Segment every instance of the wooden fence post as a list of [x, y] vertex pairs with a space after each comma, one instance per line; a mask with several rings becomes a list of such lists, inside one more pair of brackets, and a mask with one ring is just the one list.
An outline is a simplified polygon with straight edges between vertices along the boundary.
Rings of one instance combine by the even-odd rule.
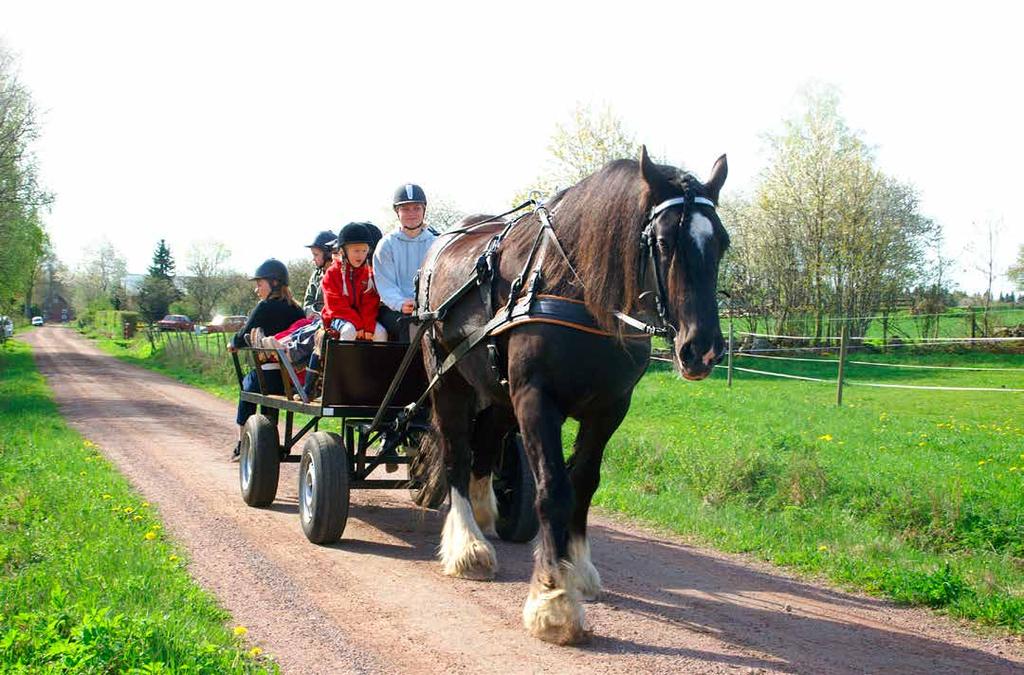
[[848, 327], [844, 324], [841, 334], [840, 341], [840, 347], [837, 382], [837, 392], [836, 405], [841, 407], [842, 401], [844, 374], [844, 365], [846, 356], [848, 336]]

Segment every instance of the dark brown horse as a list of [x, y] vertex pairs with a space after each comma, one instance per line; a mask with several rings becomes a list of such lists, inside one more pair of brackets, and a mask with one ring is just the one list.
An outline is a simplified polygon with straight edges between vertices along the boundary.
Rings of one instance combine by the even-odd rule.
[[[595, 320], [590, 326], [570, 327], [557, 321], [529, 322], [507, 327], [495, 338], [498, 368], [483, 343], [470, 351], [431, 394], [439, 448], [451, 493], [451, 508], [444, 527], [440, 555], [445, 574], [476, 579], [492, 579], [497, 569], [495, 551], [484, 535], [493, 535], [497, 510], [490, 476], [499, 439], [518, 426], [537, 485], [537, 507], [540, 526], [535, 567], [523, 614], [525, 627], [536, 637], [561, 644], [576, 642], [584, 633], [582, 601], [599, 595], [601, 580], [591, 561], [586, 532], [588, 510], [598, 483], [603, 450], [629, 408], [632, 391], [650, 361], [651, 339], [622, 322], [614, 313], [619, 311], [649, 325], [660, 325], [672, 339], [675, 369], [686, 379], [704, 379], [721, 358], [724, 347], [717, 310], [716, 287], [719, 262], [729, 238], [714, 209], [728, 170], [724, 156], [717, 161], [706, 184], [672, 166], [654, 164], [643, 149], [640, 161], [618, 160], [556, 196], [547, 206], [556, 239], [546, 237], [530, 267], [542, 269], [543, 293], [577, 300]], [[486, 323], [508, 301], [514, 279], [523, 273], [543, 221], [536, 213], [515, 224], [499, 248], [491, 300], [476, 292], [465, 295], [423, 339], [424, 356], [429, 374], [468, 335]], [[434, 309], [468, 280], [482, 251], [505, 224], [476, 220], [464, 222], [461, 234], [440, 238], [427, 257], [420, 283], [419, 307]], [[569, 464], [563, 460], [561, 430], [568, 416], [581, 423]], [[504, 373], [508, 384], [501, 383], [495, 372]]]

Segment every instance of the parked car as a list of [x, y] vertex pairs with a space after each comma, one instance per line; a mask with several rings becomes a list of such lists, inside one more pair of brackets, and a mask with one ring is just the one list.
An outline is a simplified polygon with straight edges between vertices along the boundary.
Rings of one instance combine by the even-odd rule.
[[246, 324], [247, 317], [243, 315], [232, 315], [230, 316], [216, 316], [211, 323], [206, 326], [206, 332], [211, 333], [222, 332], [235, 333]]
[[192, 331], [194, 324], [188, 316], [184, 315], [168, 315], [156, 323], [158, 328], [163, 331]]
[[30, 323], [34, 326], [44, 326], [44, 320], [42, 316], [33, 316]]

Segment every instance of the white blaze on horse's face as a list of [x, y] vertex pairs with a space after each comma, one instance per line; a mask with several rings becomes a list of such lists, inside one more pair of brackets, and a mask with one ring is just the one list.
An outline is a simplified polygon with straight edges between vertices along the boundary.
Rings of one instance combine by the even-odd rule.
[[712, 222], [704, 215], [695, 211], [691, 216], [689, 233], [696, 244], [699, 251], [703, 256], [705, 245], [708, 239], [712, 237], [714, 230]]

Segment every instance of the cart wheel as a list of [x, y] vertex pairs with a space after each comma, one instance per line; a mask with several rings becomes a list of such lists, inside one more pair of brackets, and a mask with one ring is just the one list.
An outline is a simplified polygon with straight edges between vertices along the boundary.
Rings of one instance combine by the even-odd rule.
[[436, 447], [427, 444], [436, 444], [436, 438], [432, 432], [422, 432], [419, 441], [419, 446], [415, 454], [411, 459], [408, 467], [409, 477], [412, 485], [409, 489], [410, 496], [416, 505], [428, 509], [438, 509], [445, 501], [448, 494], [448, 489], [443, 470], [432, 476], [430, 475], [429, 462], [438, 461]]
[[240, 450], [239, 465], [239, 476], [241, 492], [244, 501], [251, 507], [262, 507], [270, 505], [274, 500], [278, 487], [280, 464], [278, 429], [263, 414], [252, 414], [244, 425]]
[[513, 542], [527, 542], [533, 539], [539, 528], [539, 522], [535, 507], [536, 491], [534, 477], [528, 463], [520, 435], [516, 432], [508, 436], [505, 440], [501, 459], [493, 474], [492, 482], [498, 506], [498, 516], [496, 524], [496, 531], [501, 539]]
[[338, 434], [319, 431], [310, 435], [304, 444], [299, 470], [298, 502], [301, 525], [308, 540], [316, 544], [324, 544], [336, 541], [341, 537], [347, 521], [349, 506], [349, 457]]

